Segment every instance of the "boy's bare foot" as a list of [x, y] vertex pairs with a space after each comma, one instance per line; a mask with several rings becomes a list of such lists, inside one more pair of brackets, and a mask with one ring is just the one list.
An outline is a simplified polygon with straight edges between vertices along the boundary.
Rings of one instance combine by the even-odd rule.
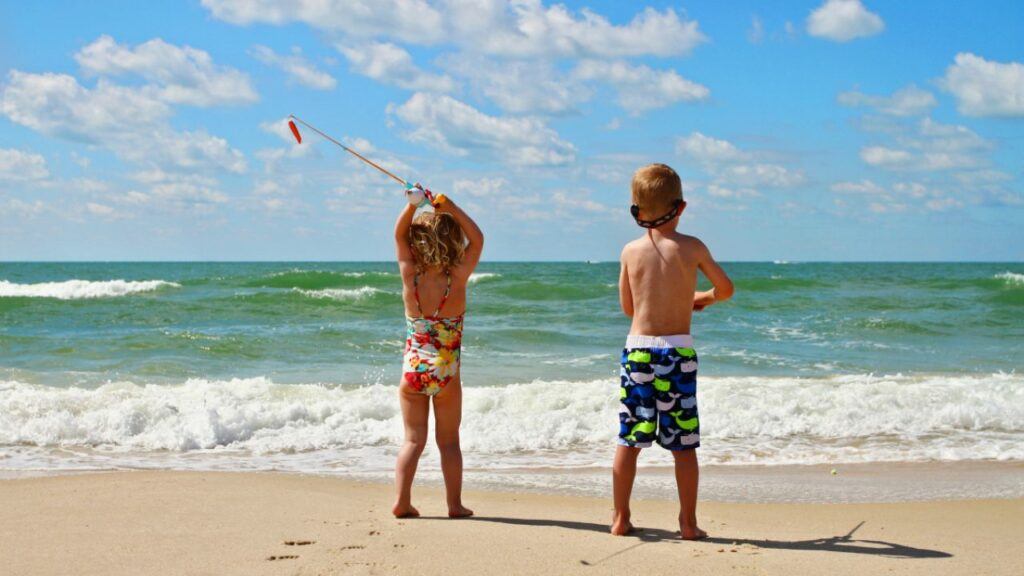
[[613, 522], [610, 531], [612, 535], [619, 536], [623, 536], [632, 533], [635, 529], [630, 521], [630, 517], [627, 513], [621, 515], [617, 514], [613, 516]]
[[708, 537], [707, 533], [698, 527], [694, 526], [690, 527], [681, 524], [681, 529], [680, 531], [682, 540], [700, 540]]
[[448, 514], [450, 518], [463, 518], [473, 516], [474, 512], [470, 509], [469, 509], [464, 506], [460, 505], [453, 508], [449, 508]]
[[420, 514], [416, 508], [411, 505], [403, 506], [396, 504], [391, 511], [396, 518], [415, 518], [420, 516]]

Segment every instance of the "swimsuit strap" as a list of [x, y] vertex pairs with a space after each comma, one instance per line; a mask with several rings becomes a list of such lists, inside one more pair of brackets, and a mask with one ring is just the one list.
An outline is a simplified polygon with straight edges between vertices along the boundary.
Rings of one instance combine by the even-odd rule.
[[449, 297], [451, 285], [451, 276], [450, 271], [446, 269], [445, 271], [447, 280], [446, 287], [445, 291], [439, 304], [434, 314], [434, 317], [439, 317], [441, 310]]
[[422, 306], [421, 308], [418, 287], [419, 271], [417, 271], [414, 277], [414, 294], [417, 307], [418, 316], [423, 317]]
[[[451, 276], [450, 271], [446, 269], [445, 271], [447, 280], [445, 291], [439, 304], [433, 316], [431, 317], [439, 317], [441, 310], [449, 297], [451, 286]], [[414, 275], [414, 293], [417, 306], [417, 310], [420, 316], [423, 317], [423, 313], [418, 290], [419, 271]]]

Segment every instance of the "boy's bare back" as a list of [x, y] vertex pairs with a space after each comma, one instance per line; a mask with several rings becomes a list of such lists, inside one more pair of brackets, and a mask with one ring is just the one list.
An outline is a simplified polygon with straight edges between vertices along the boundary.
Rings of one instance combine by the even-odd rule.
[[711, 258], [705, 245], [698, 238], [673, 231], [662, 232], [654, 230], [627, 244], [622, 251], [622, 276], [620, 280], [620, 292], [624, 311], [632, 317], [631, 334], [659, 335], [689, 334], [694, 303], [698, 268], [706, 268], [710, 264], [717, 266]]

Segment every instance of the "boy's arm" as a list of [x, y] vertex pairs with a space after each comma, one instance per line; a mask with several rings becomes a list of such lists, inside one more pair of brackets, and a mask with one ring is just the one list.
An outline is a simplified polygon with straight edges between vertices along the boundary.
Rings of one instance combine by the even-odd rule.
[[694, 298], [694, 310], [700, 310], [709, 305], [727, 300], [734, 294], [734, 285], [726, 273], [714, 259], [706, 245], [701, 242], [698, 249], [698, 267], [705, 276], [711, 283], [713, 288], [708, 291], [696, 292]]
[[632, 294], [629, 282], [627, 266], [624, 254], [621, 259], [619, 286], [620, 302], [621, 307], [624, 313], [628, 317], [633, 317], [634, 310]]
[[434, 207], [437, 211], [450, 213], [462, 229], [468, 242], [464, 255], [463, 264], [466, 270], [471, 272], [475, 268], [481, 257], [484, 241], [484, 236], [481, 230], [474, 220], [459, 207], [449, 196], [445, 201]]
[[403, 272], [407, 269], [414, 267], [415, 262], [409, 242], [409, 232], [413, 218], [417, 208], [411, 204], [406, 204], [396, 221], [394, 233], [396, 248], [397, 258], [400, 268]]

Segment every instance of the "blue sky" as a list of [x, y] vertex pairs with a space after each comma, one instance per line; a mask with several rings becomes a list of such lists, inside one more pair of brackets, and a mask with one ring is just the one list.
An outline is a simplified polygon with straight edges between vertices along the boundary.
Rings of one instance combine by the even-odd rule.
[[208, 0], [183, 2], [0, 2], [0, 260], [374, 260], [391, 258], [390, 226], [403, 201], [400, 188], [308, 133], [304, 146], [293, 145], [282, 128], [287, 113], [295, 113], [410, 179], [450, 194], [475, 214], [488, 235], [485, 260], [611, 260], [638, 230], [627, 215], [629, 178], [636, 167], [659, 160], [678, 168], [689, 204], [681, 229], [699, 235], [722, 260], [1024, 260], [1024, 4], [1012, 1], [975, 3], [827, 0], [782, 2], [498, 2], [490, 0], [300, 0], [282, 7], [268, 0]]

